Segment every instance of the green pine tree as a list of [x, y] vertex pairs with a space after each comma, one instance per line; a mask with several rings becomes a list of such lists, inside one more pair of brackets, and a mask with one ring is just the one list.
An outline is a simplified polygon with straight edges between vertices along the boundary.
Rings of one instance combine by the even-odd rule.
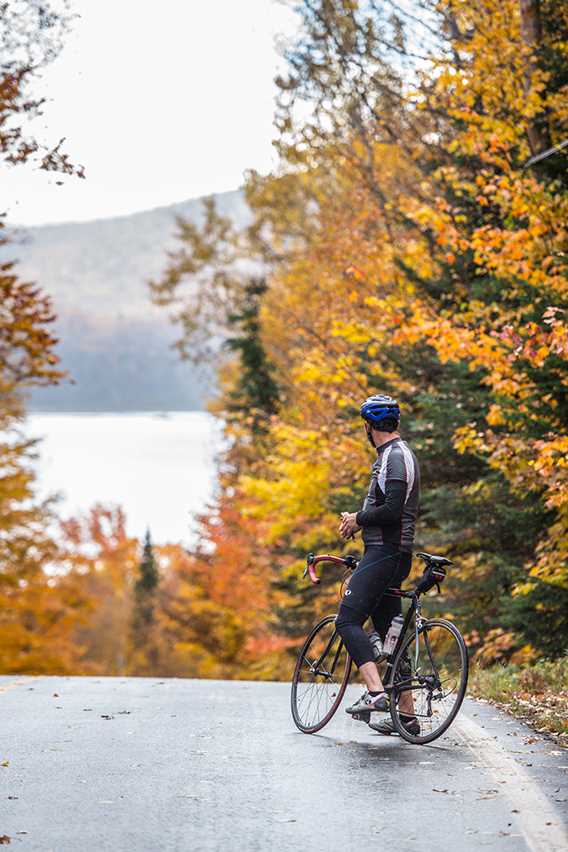
[[148, 529], [145, 536], [142, 559], [139, 566], [138, 575], [134, 587], [134, 597], [132, 627], [132, 636], [134, 669], [136, 673], [155, 673], [158, 653], [155, 638], [155, 613], [159, 580], [159, 571], [152, 545], [150, 530]]
[[268, 418], [277, 412], [279, 396], [279, 389], [274, 378], [272, 365], [267, 356], [261, 336], [261, 325], [259, 315], [263, 297], [268, 287], [264, 278], [251, 278], [245, 283], [241, 303], [238, 309], [229, 315], [229, 328], [232, 333], [226, 343], [226, 347], [239, 356], [239, 376], [235, 387], [230, 390], [227, 408], [228, 413], [235, 413], [247, 418], [248, 424], [253, 436], [258, 439], [266, 432]]

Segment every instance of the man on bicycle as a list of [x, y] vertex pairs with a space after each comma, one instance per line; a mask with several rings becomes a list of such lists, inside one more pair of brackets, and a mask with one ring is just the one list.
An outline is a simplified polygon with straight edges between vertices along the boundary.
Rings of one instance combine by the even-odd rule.
[[[370, 617], [383, 642], [393, 617], [401, 614], [401, 598], [384, 596], [389, 587], [400, 585], [410, 572], [413, 545], [420, 491], [420, 473], [416, 456], [399, 435], [400, 411], [398, 403], [390, 396], [379, 394], [370, 397], [362, 404], [360, 410], [368, 439], [376, 451], [377, 457], [372, 467], [370, 485], [361, 512], [341, 514], [340, 535], [345, 540], [361, 528], [364, 545], [364, 554], [350, 580], [339, 609], [336, 626], [348, 651], [358, 667], [367, 687], [365, 694], [346, 711], [351, 714], [372, 711], [388, 711], [388, 700], [374, 658], [373, 646], [362, 625]], [[411, 693], [407, 692], [400, 697], [400, 709], [405, 716], [405, 727], [414, 735], [420, 734], [420, 726], [414, 714]], [[393, 733], [393, 724], [388, 720], [370, 726], [384, 735]]]

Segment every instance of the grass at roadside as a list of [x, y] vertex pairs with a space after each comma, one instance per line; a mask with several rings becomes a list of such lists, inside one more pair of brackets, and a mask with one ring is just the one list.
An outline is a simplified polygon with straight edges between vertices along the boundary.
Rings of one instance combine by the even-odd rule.
[[568, 655], [556, 661], [541, 661], [530, 666], [522, 667], [512, 665], [496, 666], [489, 669], [475, 669], [472, 673], [468, 690], [470, 695], [488, 700], [529, 724], [539, 732], [551, 734], [563, 746], [568, 747]]

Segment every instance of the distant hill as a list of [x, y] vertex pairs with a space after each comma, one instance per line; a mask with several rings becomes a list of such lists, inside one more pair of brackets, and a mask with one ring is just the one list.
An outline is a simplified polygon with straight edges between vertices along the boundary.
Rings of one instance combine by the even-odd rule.
[[[57, 352], [74, 383], [67, 382], [56, 388], [37, 389], [31, 394], [31, 410], [56, 411], [188, 410], [202, 407], [209, 380], [206, 373], [187, 363], [181, 363], [170, 347], [177, 333], [169, 321], [167, 311], [151, 304], [147, 281], [160, 275], [166, 263], [166, 252], [175, 247], [175, 218], [180, 215], [198, 223], [202, 215], [200, 198], [127, 216], [80, 223], [66, 223], [21, 229], [15, 242], [2, 250], [2, 258], [17, 259], [20, 278], [38, 283], [52, 297], [57, 315], [57, 333], [61, 340]], [[236, 191], [216, 195], [218, 210], [241, 226], [250, 219], [242, 193]]]

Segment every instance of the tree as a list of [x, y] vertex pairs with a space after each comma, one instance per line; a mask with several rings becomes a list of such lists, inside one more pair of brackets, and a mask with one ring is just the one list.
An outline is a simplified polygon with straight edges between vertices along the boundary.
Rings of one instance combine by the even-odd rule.
[[[53, 521], [52, 503], [36, 499], [33, 466], [36, 444], [25, 437], [20, 427], [24, 412], [24, 394], [30, 387], [58, 382], [62, 377], [54, 351], [56, 340], [51, 330], [54, 318], [50, 299], [35, 285], [19, 280], [14, 262], [3, 262], [0, 266], [0, 492], [0, 628], [3, 651], [0, 655], [1, 671], [67, 671], [74, 656], [67, 642], [75, 617], [83, 604], [69, 577], [69, 584], [48, 577], [44, 570], [57, 556], [57, 547], [46, 530]], [[46, 145], [25, 131], [27, 120], [41, 114], [42, 100], [30, 95], [30, 85], [57, 53], [66, 24], [66, 18], [57, 13], [53, 5], [35, 0], [3, 3], [0, 8], [0, 156], [7, 167], [15, 167], [28, 162], [43, 170], [82, 174], [82, 170], [74, 168], [58, 142], [55, 146]], [[0, 246], [8, 242], [4, 222], [0, 222]]]
[[151, 540], [149, 528], [146, 533], [143, 549], [143, 553], [134, 587], [134, 596], [132, 626], [132, 659], [131, 666], [135, 674], [155, 673], [158, 662], [158, 650], [156, 642], [155, 628], [157, 597], [159, 582], [159, 572]]
[[[551, 650], [544, 638], [549, 622], [565, 631], [564, 592], [568, 585], [568, 480], [566, 475], [567, 359], [566, 175], [547, 160], [534, 175], [522, 168], [534, 148], [567, 136], [566, 82], [567, 4], [520, 4], [519, 0], [417, 0], [411, 4], [314, 0], [298, 4], [300, 34], [287, 47], [289, 74], [279, 80], [281, 94], [277, 116], [279, 167], [273, 175], [248, 174], [245, 190], [253, 220], [246, 233], [223, 240], [264, 265], [267, 287], [262, 296], [259, 333], [281, 399], [260, 446], [249, 421], [228, 429], [233, 478], [224, 479], [236, 519], [229, 523], [224, 502], [215, 539], [254, 528], [257, 558], [271, 568], [270, 628], [289, 638], [300, 636], [317, 613], [334, 605], [337, 578], [330, 572], [317, 597], [299, 578], [304, 554], [310, 549], [337, 548], [337, 513], [352, 508], [363, 492], [369, 458], [357, 418], [358, 402], [373, 390], [390, 392], [402, 399], [405, 426], [423, 465], [424, 496], [418, 543], [450, 553], [462, 570], [450, 575], [443, 607], [458, 615], [480, 660], [522, 659]], [[220, 281], [234, 274], [235, 253], [225, 271], [209, 224], [205, 240]], [[223, 366], [219, 411], [227, 411], [240, 374]], [[232, 309], [223, 315], [223, 334], [229, 338]], [[540, 10], [539, 27], [528, 27], [526, 17]], [[236, 305], [243, 290], [232, 289]]]
[[228, 317], [229, 335], [225, 345], [229, 351], [238, 355], [235, 384], [228, 389], [226, 409], [228, 417], [245, 418], [250, 432], [258, 438], [267, 432], [270, 419], [277, 412], [279, 397], [279, 390], [274, 377], [274, 369], [267, 356], [261, 336], [260, 313], [263, 297], [267, 290], [266, 280], [251, 278], [244, 284], [242, 301]]
[[131, 656], [131, 633], [133, 609], [133, 589], [139, 561], [139, 542], [127, 535], [125, 516], [122, 509], [95, 504], [85, 515], [62, 522], [62, 539], [57, 559], [57, 565], [62, 577], [73, 576], [78, 578], [81, 590], [87, 602], [86, 612], [73, 631], [71, 642], [77, 653], [73, 674], [91, 674], [124, 675], [130, 670]]
[[[283, 82], [280, 147], [291, 180], [318, 187], [311, 225], [302, 259], [290, 252], [286, 272], [273, 278], [267, 304], [272, 333], [266, 338], [297, 354], [285, 369], [301, 387], [288, 393], [305, 402], [313, 424], [315, 395], [326, 398], [329, 409], [351, 405], [347, 382], [381, 387], [407, 397], [428, 479], [426, 526], [438, 541], [468, 561], [469, 621], [478, 620], [478, 642], [503, 620], [507, 597], [530, 589], [519, 580], [528, 573], [557, 584], [565, 583], [565, 535], [562, 424], [565, 420], [564, 324], [565, 272], [562, 266], [566, 198], [557, 184], [540, 185], [521, 172], [532, 130], [544, 119], [555, 135], [565, 126], [565, 113], [558, 99], [564, 80], [544, 69], [521, 34], [518, 4], [417, 3], [414, 10], [400, 10], [386, 23], [375, 3], [338, 2], [302, 4], [302, 35], [288, 53], [292, 74]], [[248, 485], [259, 519], [276, 519], [268, 526], [281, 549], [283, 534], [302, 540], [289, 495], [311, 494], [307, 479], [321, 471], [324, 493], [334, 491], [322, 455], [335, 456], [320, 428], [313, 445], [297, 406], [290, 405], [296, 422], [277, 427], [274, 437], [288, 436], [263, 478], [252, 477]], [[252, 184], [263, 222], [288, 221], [281, 208], [286, 201], [281, 174]], [[412, 87], [401, 74], [404, 60], [411, 64], [419, 44], [427, 50], [432, 76], [414, 63]], [[299, 323], [306, 345], [298, 346], [298, 326], [286, 333], [297, 304], [305, 305], [313, 328]], [[296, 100], [310, 100], [309, 120], [296, 121]], [[458, 475], [454, 481], [436, 482], [439, 469], [448, 477], [448, 461]], [[523, 643], [522, 625], [517, 621], [520, 636], [507, 643], [507, 654]], [[555, 17], [555, 49], [567, 39]], [[329, 193], [332, 184], [347, 213], [342, 216]], [[421, 23], [408, 39], [408, 22], [423, 12]], [[317, 275], [327, 281], [325, 301], [315, 281]], [[523, 516], [523, 536], [510, 529]], [[346, 273], [353, 292], [343, 289]], [[332, 441], [346, 441], [334, 429]], [[309, 453], [310, 464], [297, 463]], [[556, 591], [549, 586], [552, 608]], [[355, 210], [346, 196], [357, 199]]]

